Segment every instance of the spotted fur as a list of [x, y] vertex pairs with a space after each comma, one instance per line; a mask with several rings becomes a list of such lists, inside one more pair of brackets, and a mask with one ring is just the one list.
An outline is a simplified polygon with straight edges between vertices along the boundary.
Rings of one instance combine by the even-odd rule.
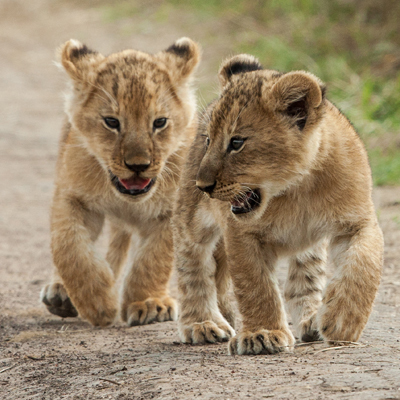
[[[173, 247], [170, 219], [182, 162], [196, 129], [194, 92], [191, 88], [192, 75], [199, 61], [199, 47], [188, 38], [182, 38], [166, 50], [153, 55], [134, 50], [126, 50], [106, 57], [74, 40], [67, 41], [59, 51], [60, 63], [70, 78], [71, 90], [66, 103], [67, 120], [62, 134], [51, 214], [51, 244], [55, 270], [54, 282], [43, 288], [41, 296], [50, 312], [64, 317], [80, 315], [94, 325], [104, 326], [112, 323], [116, 317], [119, 305], [115, 281], [125, 260], [130, 246], [134, 247], [134, 263], [128, 268], [123, 280], [121, 318], [130, 325], [175, 319], [177, 315], [176, 301], [168, 295], [168, 284], [173, 261]], [[117, 190], [118, 182], [130, 179], [152, 182], [150, 190], [134, 196]], [[105, 219], [110, 222], [110, 245], [105, 259], [96, 251], [95, 242], [102, 230]], [[166, 125], [159, 129], [154, 124], [154, 120], [166, 117]], [[116, 128], [109, 127], [105, 118], [112, 118], [120, 123]], [[133, 243], [131, 237], [134, 232], [136, 239]]]
[[[281, 296], [274, 271], [279, 257], [289, 257], [290, 266], [284, 295], [299, 339], [306, 341], [322, 338], [328, 341], [357, 341], [368, 320], [380, 280], [383, 257], [383, 238], [375, 214], [371, 196], [372, 182], [366, 152], [358, 136], [346, 118], [325, 97], [325, 87], [319, 79], [309, 73], [297, 71], [284, 74], [276, 71], [260, 70], [253, 57], [241, 54], [224, 63], [220, 72], [221, 94], [205, 111], [184, 169], [174, 218], [176, 255], [181, 309], [179, 321], [179, 334], [183, 342], [200, 343], [229, 340], [229, 353], [234, 354], [272, 353], [290, 350], [295, 340], [288, 326]], [[241, 331], [234, 337], [233, 310], [225, 291], [220, 292], [221, 276], [228, 281], [221, 287], [226, 288], [231, 276], [243, 324]], [[252, 194], [258, 194], [250, 212], [233, 214], [231, 204], [243, 204]], [[337, 269], [331, 281], [325, 284], [325, 267], [329, 249]], [[232, 151], [232, 138], [244, 138], [241, 148]], [[231, 65], [245, 64], [233, 73]]]

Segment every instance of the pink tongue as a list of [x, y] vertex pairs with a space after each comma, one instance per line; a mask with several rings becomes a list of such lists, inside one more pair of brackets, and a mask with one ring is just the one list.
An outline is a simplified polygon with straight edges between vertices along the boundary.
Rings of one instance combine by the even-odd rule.
[[137, 177], [133, 177], [129, 179], [119, 179], [120, 183], [128, 190], [141, 190], [148, 186], [151, 180], [152, 179], [145, 179]]

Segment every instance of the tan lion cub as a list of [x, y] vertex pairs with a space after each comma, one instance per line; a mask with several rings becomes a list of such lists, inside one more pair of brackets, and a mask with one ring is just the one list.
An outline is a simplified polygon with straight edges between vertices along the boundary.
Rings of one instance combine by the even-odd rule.
[[[176, 254], [181, 304], [179, 334], [183, 342], [199, 343], [229, 340], [229, 354], [254, 354], [287, 351], [294, 345], [294, 338], [289, 328], [274, 272], [277, 260], [284, 255], [290, 257], [290, 263], [285, 295], [298, 336], [306, 342], [321, 337], [328, 341], [356, 341], [366, 325], [379, 284], [383, 259], [383, 241], [371, 198], [371, 174], [365, 149], [349, 121], [324, 96], [325, 88], [319, 79], [309, 73], [298, 71], [285, 74], [263, 69], [256, 59], [247, 55], [239, 55], [222, 64], [219, 76], [223, 93], [204, 112], [202, 125], [189, 153], [182, 180], [174, 217]], [[233, 281], [235, 293], [243, 320], [243, 327], [235, 338], [233, 327], [234, 316], [226, 295], [230, 276]], [[334, 276], [325, 288], [325, 269], [329, 249], [337, 268]]]
[[[199, 61], [199, 47], [188, 38], [182, 38], [166, 50], [153, 55], [133, 50], [127, 50], [105, 57], [74, 40], [67, 41], [60, 51], [61, 63], [71, 79], [72, 91], [66, 107], [68, 118], [64, 128], [57, 167], [56, 185], [51, 214], [51, 244], [56, 273], [53, 283], [43, 288], [41, 297], [51, 313], [64, 317], [80, 315], [94, 325], [104, 326], [113, 323], [118, 307], [117, 292], [114, 283], [127, 254], [133, 233], [140, 235], [135, 253], [135, 260], [124, 279], [121, 311], [122, 319], [130, 325], [177, 319], [176, 301], [168, 295], [168, 285], [173, 259], [173, 249], [170, 219], [183, 157], [194, 136], [196, 127], [194, 94], [190, 86], [191, 76]], [[111, 222], [111, 234], [109, 250], [105, 259], [95, 251], [95, 242], [101, 231], [105, 218]]]

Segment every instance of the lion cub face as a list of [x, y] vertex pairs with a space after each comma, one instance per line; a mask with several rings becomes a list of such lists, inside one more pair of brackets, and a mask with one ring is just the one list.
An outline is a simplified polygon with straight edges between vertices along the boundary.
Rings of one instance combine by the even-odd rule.
[[105, 57], [74, 40], [69, 41], [61, 48], [61, 63], [71, 78], [73, 85], [73, 94], [68, 103], [67, 110], [72, 127], [81, 133], [83, 143], [109, 175], [116, 193], [120, 196], [134, 200], [148, 198], [155, 190], [157, 180], [164, 168], [167, 158], [180, 147], [185, 139], [182, 135], [194, 117], [195, 109], [194, 97], [189, 85], [191, 75], [199, 61], [199, 50], [196, 44], [189, 39], [183, 37], [165, 51], [152, 55], [133, 50], [128, 50]]
[[318, 126], [323, 114], [324, 105], [323, 98], [324, 88], [318, 78], [302, 71], [285, 74], [269, 70], [264, 70], [256, 59], [247, 55], [239, 55], [229, 60], [222, 66], [219, 75], [223, 90], [219, 98], [206, 112], [204, 120], [209, 122], [202, 127], [206, 151], [198, 172], [196, 185], [213, 198], [230, 202], [232, 212], [237, 219], [251, 219], [261, 216], [271, 198], [276, 196], [305, 175], [312, 168], [314, 159], [320, 144], [319, 140], [320, 132]]

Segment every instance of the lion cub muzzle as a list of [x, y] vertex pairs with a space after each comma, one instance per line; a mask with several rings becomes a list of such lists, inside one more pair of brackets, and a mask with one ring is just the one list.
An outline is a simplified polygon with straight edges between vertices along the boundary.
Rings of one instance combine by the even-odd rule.
[[[117, 190], [124, 195], [136, 196], [148, 193], [154, 185], [156, 178], [156, 173], [155, 173], [151, 155], [149, 152], [139, 151], [135, 153], [132, 149], [128, 149], [120, 161], [121, 164], [115, 174], [110, 171], [111, 180]], [[121, 166], [126, 167], [121, 171], [118, 170], [122, 167]]]
[[136, 173], [131, 177], [127, 179], [123, 179], [118, 177], [109, 170], [111, 180], [114, 186], [120, 193], [132, 196], [142, 195], [148, 193], [154, 185], [156, 178], [151, 179], [142, 177], [137, 173]]
[[211, 198], [215, 198], [224, 201], [230, 201], [232, 213], [236, 215], [245, 214], [253, 211], [261, 205], [261, 193], [259, 189], [244, 188], [240, 188], [238, 192], [234, 193], [237, 185], [225, 185], [217, 184], [217, 181], [211, 184], [197, 180], [196, 185], [200, 190], [208, 194]]

